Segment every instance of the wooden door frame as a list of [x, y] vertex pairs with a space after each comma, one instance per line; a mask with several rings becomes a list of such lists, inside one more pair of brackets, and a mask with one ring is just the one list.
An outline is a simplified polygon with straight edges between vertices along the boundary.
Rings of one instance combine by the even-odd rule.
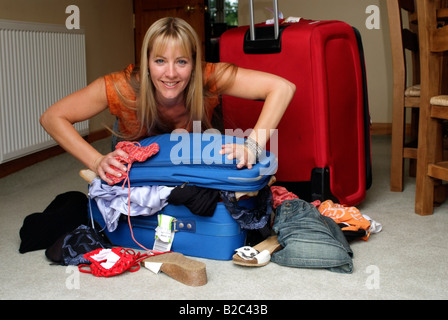
[[[155, 11], [170, 10], [173, 16], [178, 16], [177, 12], [184, 14], [184, 11], [188, 11], [187, 6], [193, 8], [191, 12], [187, 12], [187, 14], [196, 14], [196, 18], [198, 12], [203, 14], [202, 22], [203, 21], [202, 29], [200, 30], [195, 29], [201, 40], [204, 59], [206, 54], [209, 33], [207, 30], [207, 24], [210, 20], [207, 20], [208, 0], [140, 0], [133, 0], [134, 24], [134, 32], [135, 64], [139, 63], [141, 47], [146, 31], [149, 25], [144, 26], [143, 17], [139, 17], [137, 13], [147, 11]], [[186, 19], [194, 28], [195, 26]], [[181, 17], [184, 18], [185, 14]]]

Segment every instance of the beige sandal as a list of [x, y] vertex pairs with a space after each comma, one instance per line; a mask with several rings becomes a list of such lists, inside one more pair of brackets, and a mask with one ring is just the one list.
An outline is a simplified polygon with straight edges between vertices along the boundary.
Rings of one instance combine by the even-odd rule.
[[276, 235], [268, 238], [253, 247], [246, 246], [239, 248], [233, 256], [233, 262], [238, 265], [245, 266], [254, 267], [258, 267], [267, 265], [270, 261], [271, 255], [275, 252], [283, 248], [279, 243]]
[[145, 259], [141, 262], [142, 266], [151, 270], [154, 264], [159, 264], [161, 271], [176, 280], [188, 286], [201, 286], [207, 283], [206, 265], [203, 263], [186, 257], [180, 253], [173, 252], [169, 252], [163, 254], [152, 256]]

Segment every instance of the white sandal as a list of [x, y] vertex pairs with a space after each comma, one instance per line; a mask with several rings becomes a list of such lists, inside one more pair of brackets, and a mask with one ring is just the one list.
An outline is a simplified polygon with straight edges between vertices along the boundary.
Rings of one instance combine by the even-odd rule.
[[271, 236], [253, 247], [246, 246], [236, 249], [236, 252], [233, 256], [233, 262], [238, 265], [244, 266], [255, 267], [265, 266], [270, 262], [271, 256], [273, 253], [283, 248], [278, 241], [277, 236]]

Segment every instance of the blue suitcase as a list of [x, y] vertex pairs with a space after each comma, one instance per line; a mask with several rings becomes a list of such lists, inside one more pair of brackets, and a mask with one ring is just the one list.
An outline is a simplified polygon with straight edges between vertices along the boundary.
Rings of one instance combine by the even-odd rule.
[[129, 174], [129, 178], [132, 186], [153, 185], [180, 185], [187, 183], [203, 187], [231, 191], [254, 191], [259, 190], [268, 183], [272, 175], [276, 173], [278, 164], [276, 156], [272, 153], [266, 152], [259, 162], [250, 169], [236, 169], [236, 159], [228, 160], [226, 156], [218, 153], [222, 145], [228, 143], [244, 144], [244, 139], [233, 136], [209, 133], [171, 133], [148, 138], [140, 141], [141, 146], [147, 146], [156, 142], [160, 148], [159, 152], [144, 162], [136, 162], [132, 164], [132, 168]]
[[[153, 143], [158, 143], [160, 149], [158, 153], [144, 162], [134, 162], [129, 173], [130, 186], [160, 185], [175, 186], [186, 183], [208, 188], [230, 191], [255, 191], [260, 190], [266, 186], [277, 168], [277, 158], [271, 153], [267, 152], [263, 160], [258, 163], [251, 169], [237, 169], [235, 160], [229, 160], [224, 156], [215, 154], [221, 149], [221, 145], [228, 142], [243, 143], [243, 139], [216, 134], [183, 134], [169, 134], [152, 137], [140, 141], [141, 146], [147, 146]], [[193, 214], [185, 205], [168, 204], [156, 215], [148, 216], [132, 216], [130, 220], [132, 228], [132, 235], [127, 216], [122, 215], [115, 230], [111, 233], [105, 228], [105, 232], [112, 244], [125, 247], [141, 249], [137, 242], [149, 249], [153, 248], [155, 237], [155, 230], [158, 225], [157, 215], [161, 213], [175, 218], [172, 227], [175, 232], [171, 250], [189, 256], [221, 260], [231, 260], [235, 250], [245, 244], [246, 233], [228, 212], [223, 202], [219, 202], [212, 217], [205, 217]], [[106, 225], [95, 201], [91, 199], [90, 204], [92, 219], [101, 225]], [[238, 205], [249, 209], [254, 207], [256, 202], [254, 198], [239, 200]]]

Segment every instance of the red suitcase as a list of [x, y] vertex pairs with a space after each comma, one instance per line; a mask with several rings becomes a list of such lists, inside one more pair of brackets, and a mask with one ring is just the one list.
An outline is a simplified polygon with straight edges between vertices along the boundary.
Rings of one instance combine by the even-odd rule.
[[[371, 182], [370, 127], [363, 52], [361, 39], [356, 29], [341, 21], [317, 21], [302, 19], [298, 23], [286, 23], [280, 22], [277, 40], [273, 25], [258, 24], [254, 29], [255, 40], [251, 39], [251, 30], [248, 25], [228, 30], [220, 37], [220, 61], [234, 63], [241, 67], [269, 72], [283, 77], [296, 84], [296, 93], [278, 127], [278, 136], [274, 136], [266, 148], [276, 152], [271, 148], [278, 142], [277, 152], [279, 165], [276, 177], [280, 184], [297, 193], [302, 199], [319, 200], [331, 199], [346, 205], [356, 205], [363, 201]], [[250, 101], [224, 95], [222, 100], [224, 129], [248, 129], [253, 128], [261, 110], [263, 101]]]

